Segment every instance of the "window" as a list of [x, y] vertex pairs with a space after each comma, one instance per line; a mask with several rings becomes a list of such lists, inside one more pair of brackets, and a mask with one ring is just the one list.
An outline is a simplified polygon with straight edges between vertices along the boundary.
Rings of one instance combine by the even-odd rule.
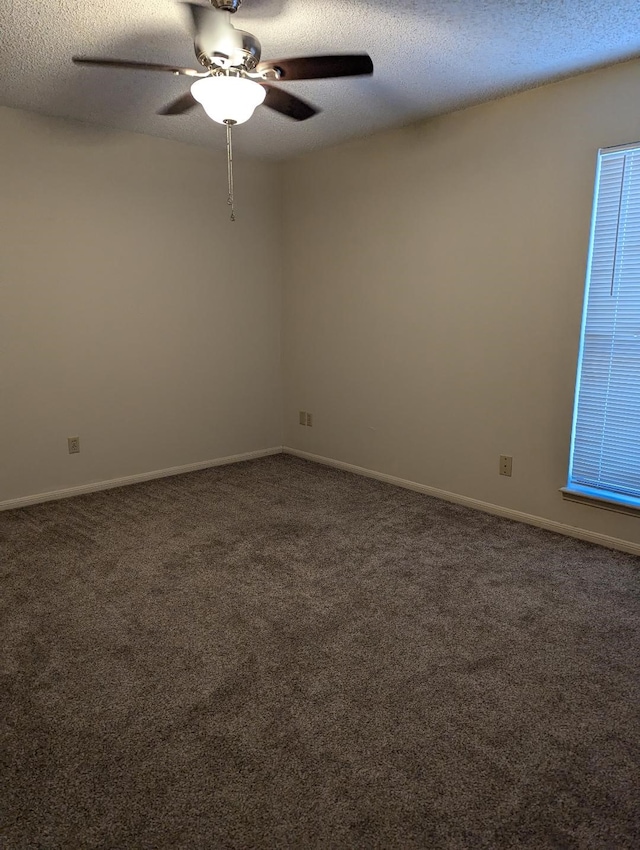
[[603, 500], [608, 503], [640, 509], [640, 144], [632, 146], [600, 150], [598, 158], [575, 400], [568, 485], [563, 492]]

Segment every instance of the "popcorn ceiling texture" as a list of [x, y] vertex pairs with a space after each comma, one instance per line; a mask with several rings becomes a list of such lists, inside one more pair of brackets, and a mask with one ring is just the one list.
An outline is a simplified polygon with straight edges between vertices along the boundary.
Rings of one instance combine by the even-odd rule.
[[[290, 83], [291, 89], [323, 109], [321, 116], [301, 125], [263, 109], [237, 132], [236, 150], [249, 155], [278, 159], [443, 112], [636, 55], [640, 50], [637, 0], [622, 0], [613, 4], [595, 0], [343, 0], [245, 0], [233, 23], [254, 33], [262, 41], [264, 58], [363, 50], [370, 52], [376, 68], [375, 78]], [[225, 134], [199, 111], [182, 117], [158, 117], [156, 110], [189, 87], [185, 78], [143, 72], [77, 68], [70, 63], [74, 54], [187, 64], [195, 62], [184, 10], [174, 0], [103, 0], [99, 3], [71, 0], [37, 4], [8, 0], [0, 13], [3, 47], [0, 57], [1, 104], [222, 149]]]

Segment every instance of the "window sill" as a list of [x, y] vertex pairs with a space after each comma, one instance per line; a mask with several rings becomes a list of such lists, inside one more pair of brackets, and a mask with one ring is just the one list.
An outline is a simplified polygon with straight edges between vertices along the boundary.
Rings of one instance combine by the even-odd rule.
[[560, 491], [564, 500], [573, 502], [579, 504], [587, 505], [635, 517], [640, 517], [640, 506], [636, 506], [619, 502], [602, 497], [567, 488], [561, 488]]

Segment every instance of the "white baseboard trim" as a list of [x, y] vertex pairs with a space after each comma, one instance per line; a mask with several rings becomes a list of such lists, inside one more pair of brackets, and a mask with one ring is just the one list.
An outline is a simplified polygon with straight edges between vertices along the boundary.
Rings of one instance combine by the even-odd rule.
[[386, 474], [340, 461], [285, 446], [283, 452], [291, 455], [401, 487], [498, 516], [535, 526], [550, 531], [635, 555], [640, 555], [640, 544], [572, 526], [534, 515], [514, 510]]
[[18, 508], [41, 503], [124, 486], [205, 469], [218, 466], [236, 463], [282, 453], [282, 446], [270, 448], [209, 460], [142, 473], [130, 476], [87, 484], [59, 490], [12, 499], [0, 502], [0, 511]]

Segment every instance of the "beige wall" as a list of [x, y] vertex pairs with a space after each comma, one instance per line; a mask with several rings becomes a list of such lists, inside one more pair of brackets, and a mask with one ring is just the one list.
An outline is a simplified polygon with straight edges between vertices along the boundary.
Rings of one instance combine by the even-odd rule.
[[[0, 112], [0, 288], [0, 501], [281, 445], [280, 284], [280, 182], [276, 167], [240, 159], [236, 161], [238, 222], [230, 224], [226, 202], [226, 166], [223, 157], [196, 148], [127, 133], [112, 133], [3, 108]], [[66, 437], [80, 435], [81, 454], [68, 456]]]
[[[575, 527], [640, 543], [639, 520], [595, 508], [563, 502], [558, 490], [566, 481], [573, 394], [597, 148], [637, 140], [640, 136], [640, 64], [633, 62], [565, 81], [408, 128], [306, 156], [288, 164], [285, 170], [285, 445]], [[498, 455], [513, 454], [513, 478], [498, 476]], [[300, 408], [314, 413], [314, 428], [303, 428], [296, 423]]]
[[[199, 148], [0, 109], [0, 150], [3, 172], [0, 212], [0, 501], [277, 446], [282, 440], [280, 336], [282, 257], [284, 261], [284, 445], [525, 513], [639, 543], [638, 519], [564, 502], [557, 490], [565, 481], [596, 150], [640, 138], [640, 63], [633, 62], [295, 160], [282, 167], [242, 160], [237, 163], [238, 222], [227, 222], [224, 159]], [[496, 474], [501, 452], [515, 457], [512, 479]], [[69, 457], [65, 437], [79, 434], [82, 454]], [[314, 413], [313, 429], [296, 424], [300, 408]]]

